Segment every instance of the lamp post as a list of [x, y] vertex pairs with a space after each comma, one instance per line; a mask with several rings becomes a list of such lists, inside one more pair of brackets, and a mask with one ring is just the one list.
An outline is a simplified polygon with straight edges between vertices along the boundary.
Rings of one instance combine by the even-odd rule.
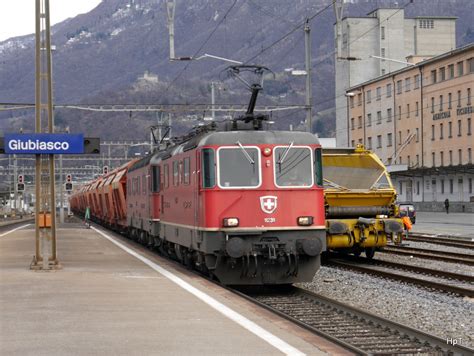
[[355, 93], [351, 92], [349, 92], [345, 94], [347, 102], [347, 140], [347, 147], [350, 147], [350, 142], [349, 131], [350, 133], [349, 126], [350, 122], [349, 116], [350, 118], [349, 111], [349, 104], [350, 98], [351, 98], [355, 97]]

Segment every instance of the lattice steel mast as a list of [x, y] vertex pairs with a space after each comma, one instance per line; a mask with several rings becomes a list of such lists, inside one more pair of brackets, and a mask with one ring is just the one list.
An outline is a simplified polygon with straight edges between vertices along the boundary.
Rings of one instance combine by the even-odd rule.
[[[54, 155], [50, 154], [36, 154], [35, 173], [36, 199], [35, 206], [36, 222], [35, 237], [36, 243], [35, 254], [31, 268], [36, 269], [50, 269], [57, 268], [59, 264], [56, 251], [56, 229], [55, 178]], [[35, 53], [36, 57], [35, 98], [35, 133], [54, 133], [52, 74], [51, 36], [50, 29], [50, 13], [49, 0], [36, 0], [36, 40]]]

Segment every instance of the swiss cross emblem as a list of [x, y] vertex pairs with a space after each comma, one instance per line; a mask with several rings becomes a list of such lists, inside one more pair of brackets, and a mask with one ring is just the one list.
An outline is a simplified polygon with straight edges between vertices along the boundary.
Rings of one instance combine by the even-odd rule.
[[270, 214], [274, 212], [276, 210], [277, 206], [277, 197], [275, 196], [263, 196], [261, 197], [260, 198], [260, 202], [262, 211], [268, 214]]

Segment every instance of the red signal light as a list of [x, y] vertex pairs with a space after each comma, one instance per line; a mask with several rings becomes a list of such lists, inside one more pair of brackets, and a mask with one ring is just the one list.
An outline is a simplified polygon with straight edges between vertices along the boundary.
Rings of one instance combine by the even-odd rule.
[[72, 183], [72, 175], [71, 174], [67, 174], [66, 177], [66, 182], [70, 183], [71, 181]]
[[23, 184], [24, 182], [24, 176], [22, 175], [18, 175], [18, 183]]

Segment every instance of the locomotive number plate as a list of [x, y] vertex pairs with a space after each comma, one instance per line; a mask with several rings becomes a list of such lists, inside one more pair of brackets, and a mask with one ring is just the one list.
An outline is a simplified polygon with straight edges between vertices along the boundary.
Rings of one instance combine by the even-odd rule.
[[264, 222], [267, 223], [274, 223], [276, 222], [276, 218], [272, 217], [266, 217], [268, 218], [264, 218]]

